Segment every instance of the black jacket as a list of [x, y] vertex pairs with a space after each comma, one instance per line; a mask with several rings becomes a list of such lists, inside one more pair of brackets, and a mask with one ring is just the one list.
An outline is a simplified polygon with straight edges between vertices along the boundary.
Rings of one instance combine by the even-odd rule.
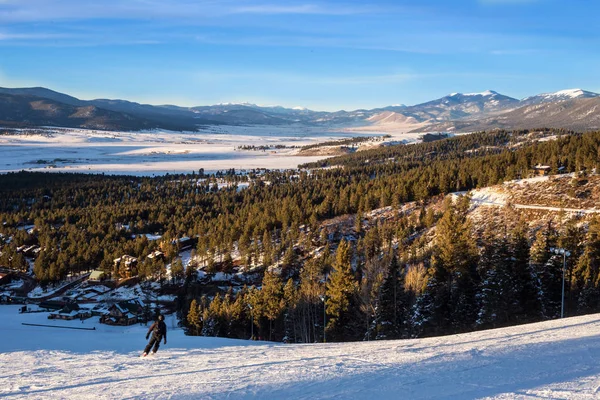
[[154, 337], [155, 335], [158, 339], [162, 339], [164, 337], [165, 341], [166, 340], [167, 332], [166, 324], [162, 321], [155, 321], [150, 327], [148, 331], [146, 336], [148, 337], [152, 331], [153, 335]]

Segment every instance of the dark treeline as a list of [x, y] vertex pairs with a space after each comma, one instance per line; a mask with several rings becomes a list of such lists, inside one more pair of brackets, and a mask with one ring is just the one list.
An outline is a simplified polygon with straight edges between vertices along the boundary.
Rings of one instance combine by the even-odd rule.
[[[60, 280], [66, 276], [100, 268], [117, 278], [129, 275], [112, 261], [125, 254], [139, 258], [136, 274], [147, 279], [165, 279], [167, 263], [172, 263], [172, 279], [183, 284], [181, 314], [193, 334], [247, 337], [255, 326], [255, 335], [275, 340], [306, 341], [322, 340], [322, 325], [326, 321], [328, 340], [346, 340], [403, 337], [463, 331], [484, 326], [495, 326], [556, 316], [554, 291], [542, 287], [545, 297], [533, 305], [520, 304], [525, 311], [498, 319], [501, 312], [481, 312], [503, 303], [483, 294], [500, 293], [495, 280], [522, 274], [539, 283], [547, 261], [530, 255], [536, 247], [530, 232], [522, 232], [523, 242], [517, 245], [516, 231], [500, 238], [479, 239], [470, 231], [462, 209], [447, 204], [443, 213], [428, 209], [423, 205], [440, 194], [481, 187], [528, 175], [537, 162], [568, 171], [599, 170], [600, 132], [580, 134], [546, 130], [544, 134], [557, 134], [558, 140], [530, 142], [530, 131], [482, 133], [461, 136], [427, 143], [370, 150], [327, 160], [318, 166], [339, 166], [335, 168], [265, 173], [242, 179], [231, 177], [232, 186], [219, 189], [213, 178], [197, 179], [191, 175], [175, 175], [153, 178], [61, 174], [13, 173], [0, 176], [0, 232], [15, 239], [3, 246], [0, 264], [26, 270], [27, 262], [17, 250], [18, 245], [39, 245], [42, 250], [35, 261], [34, 274], [43, 283]], [[267, 273], [252, 286], [215, 295], [194, 282], [194, 270], [200, 267], [210, 274], [234, 270], [268, 271], [271, 266], [281, 273]], [[422, 209], [411, 215], [399, 213], [391, 222], [370, 227], [362, 223], [367, 212], [382, 207], [399, 208], [403, 203], [419, 200]], [[589, 261], [590, 292], [583, 277], [576, 285], [592, 299], [597, 286], [597, 250], [582, 248], [579, 255], [570, 259], [572, 274], [585, 253]], [[357, 216], [350, 243], [324, 228], [323, 221], [350, 214]], [[178, 259], [178, 239], [185, 236], [198, 238], [191, 267], [185, 275]], [[445, 240], [460, 250], [444, 248], [442, 231], [445, 223], [463, 236]], [[525, 282], [512, 298], [531, 299], [527, 290], [540, 294], [540, 286]], [[523, 261], [518, 267], [513, 261], [500, 273], [491, 260], [513, 260], [517, 246]], [[437, 225], [436, 244], [427, 243], [423, 231]], [[560, 241], [564, 232], [552, 232], [548, 227], [547, 243]], [[235, 186], [235, 180], [250, 180], [250, 187], [241, 191]], [[159, 248], [166, 257], [159, 259], [146, 257]], [[160, 233], [162, 240], [148, 240], [143, 234]], [[556, 274], [548, 278], [551, 286], [556, 284]], [[497, 248], [507, 249], [505, 253], [494, 254]], [[33, 232], [21, 228], [34, 224]], [[322, 295], [326, 303], [324, 317]]]
[[522, 220], [509, 230], [497, 223], [490, 223], [479, 237], [466, 217], [470, 199], [463, 197], [458, 202], [446, 201], [443, 212], [429, 221], [436, 226], [436, 237], [431, 243], [401, 242], [398, 247], [393, 245], [395, 229], [388, 224], [378, 225], [368, 231], [354, 245], [342, 240], [335, 251], [330, 252], [328, 246], [303, 264], [298, 275], [285, 279], [283, 275], [266, 272], [259, 288], [252, 287], [217, 295], [211, 300], [206, 296], [195, 298], [183, 313], [189, 334], [246, 338], [252, 336], [269, 340], [304, 342], [392, 339], [442, 335], [552, 319], [561, 316], [561, 292], [563, 257], [549, 252], [552, 247], [560, 246], [571, 250], [571, 256], [566, 259], [566, 282], [565, 313], [569, 316], [600, 311], [600, 218], [592, 219], [586, 233], [581, 227], [575, 218], [558, 229], [550, 223], [538, 230], [531, 241], [528, 224]]
[[363, 142], [374, 141], [382, 141], [392, 136], [388, 135], [384, 135], [382, 136], [358, 137], [356, 137], [345, 139], [334, 140], [307, 145], [301, 147], [302, 150], [308, 150], [328, 146], [345, 146], [345, 147], [357, 145]]

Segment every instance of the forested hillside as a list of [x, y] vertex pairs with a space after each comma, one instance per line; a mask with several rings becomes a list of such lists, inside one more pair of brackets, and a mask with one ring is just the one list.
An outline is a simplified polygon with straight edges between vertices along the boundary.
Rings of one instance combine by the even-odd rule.
[[[532, 176], [538, 163], [549, 166], [550, 172], [576, 172], [575, 184], [600, 170], [600, 132], [580, 133], [549, 130], [480, 133], [413, 145], [381, 148], [345, 155], [288, 172], [256, 171], [241, 176], [230, 170], [210, 177], [203, 174], [151, 178], [84, 175], [14, 173], [0, 176], [0, 240], [1, 246], [0, 265], [27, 270], [27, 258], [17, 250], [22, 245], [38, 245], [41, 249], [33, 265], [36, 277], [43, 285], [91, 269], [103, 269], [115, 279], [132, 277], [160, 281], [178, 291], [180, 315], [190, 334], [247, 338], [248, 332], [266, 339], [300, 342], [362, 340], [438, 335], [554, 318], [560, 314], [560, 299], [562, 258], [550, 254], [549, 248], [557, 246], [569, 249], [567, 310], [569, 315], [598, 311], [600, 252], [600, 219], [592, 216], [566, 215], [541, 224], [507, 207], [503, 214], [511, 223], [475, 223], [471, 215], [468, 195], [454, 199], [443, 195]], [[190, 264], [186, 266], [178, 259], [182, 238], [189, 238], [195, 245]], [[113, 260], [127, 254], [140, 260], [135, 269], [127, 269]], [[164, 257], [147, 257], [159, 249]], [[162, 236], [159, 240], [150, 240], [147, 234]]]

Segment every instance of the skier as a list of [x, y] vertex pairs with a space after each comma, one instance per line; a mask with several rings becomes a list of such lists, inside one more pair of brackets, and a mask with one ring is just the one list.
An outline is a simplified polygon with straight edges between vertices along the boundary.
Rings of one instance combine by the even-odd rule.
[[167, 330], [163, 315], [158, 315], [157, 319], [150, 327], [146, 335], [147, 340], [152, 332], [152, 337], [146, 347], [141, 357], [147, 356], [151, 349], [154, 345], [153, 351], [152, 349], [153, 354], [156, 353], [160, 345], [160, 341], [164, 338], [164, 344], [167, 345]]

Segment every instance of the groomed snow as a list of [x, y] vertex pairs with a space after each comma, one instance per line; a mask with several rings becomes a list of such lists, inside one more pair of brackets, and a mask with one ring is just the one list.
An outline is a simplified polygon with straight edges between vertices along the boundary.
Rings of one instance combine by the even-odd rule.
[[[168, 344], [155, 356], [142, 359], [138, 356], [145, 343], [145, 326], [113, 327], [96, 324], [97, 317], [83, 322], [49, 321], [44, 313], [17, 315], [18, 306], [1, 306], [0, 313], [3, 322], [0, 327], [0, 397], [58, 399], [68, 398], [221, 399], [267, 398], [272, 399], [470, 399], [474, 398], [523, 399], [598, 399], [600, 393], [600, 314], [501, 329], [426, 339], [332, 344], [290, 345], [211, 338], [185, 336], [181, 330], [173, 329], [174, 319], [168, 318]], [[50, 323], [54, 325], [97, 328], [93, 331], [83, 331], [25, 326], [20, 323]]]

